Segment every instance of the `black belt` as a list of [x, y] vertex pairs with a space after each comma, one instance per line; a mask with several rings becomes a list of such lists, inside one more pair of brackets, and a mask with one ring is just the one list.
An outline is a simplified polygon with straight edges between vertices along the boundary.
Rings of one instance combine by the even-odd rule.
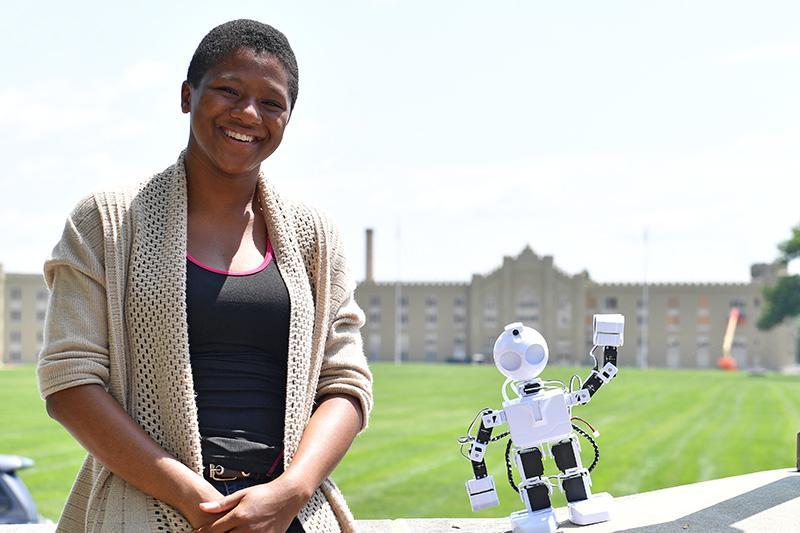
[[256, 473], [231, 469], [215, 464], [204, 465], [203, 473], [205, 477], [210, 480], [219, 481], [230, 481], [248, 479], [259, 481], [265, 481], [271, 478], [269, 473]]

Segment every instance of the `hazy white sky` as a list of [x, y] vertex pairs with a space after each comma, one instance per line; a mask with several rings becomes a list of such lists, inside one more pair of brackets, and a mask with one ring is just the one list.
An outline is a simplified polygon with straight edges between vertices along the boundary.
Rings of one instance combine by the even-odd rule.
[[643, 278], [645, 255], [642, 234], [648, 228], [647, 270], [650, 281], [747, 281], [750, 263], [774, 259], [777, 245], [800, 218], [800, 3], [763, 1], [405, 2], [256, 2], [213, 2], [17, 2], [3, 7], [1, 26], [0, 129], [4, 132], [0, 146], [0, 261], [6, 271], [37, 271], [59, 236], [66, 215], [76, 200], [91, 190], [142, 178], [171, 164], [187, 141], [188, 120], [179, 110], [179, 87], [194, 48], [211, 26], [237, 17], [255, 18], [280, 28], [290, 39], [300, 64], [300, 96], [281, 149], [265, 163], [265, 170], [283, 192], [326, 209], [340, 225], [358, 278], [364, 274], [364, 227], [375, 227], [376, 277], [381, 280], [468, 280], [472, 273], [487, 273], [527, 244], [571, 274], [586, 269], [598, 281], [637, 281]]

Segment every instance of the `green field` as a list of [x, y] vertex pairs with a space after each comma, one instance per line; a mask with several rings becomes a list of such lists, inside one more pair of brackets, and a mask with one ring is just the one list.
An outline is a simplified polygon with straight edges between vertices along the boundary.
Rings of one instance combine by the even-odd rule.
[[[574, 414], [587, 419], [600, 430], [601, 460], [593, 475], [594, 490], [620, 495], [750, 472], [792, 466], [795, 460], [795, 436], [800, 427], [800, 377], [773, 375], [751, 377], [744, 373], [722, 373], [715, 371], [636, 370], [624, 368], [614, 382], [600, 391], [588, 406], [576, 408]], [[457, 440], [481, 407], [499, 407], [502, 377], [493, 366], [414, 365], [372, 364], [375, 380], [375, 406], [368, 430], [360, 436], [334, 476], [358, 518], [472, 516], [463, 483], [471, 476], [470, 463], [459, 454]], [[36, 460], [36, 467], [20, 473], [33, 494], [42, 514], [56, 520], [84, 454], [80, 448], [60, 426], [48, 418], [36, 390], [33, 367], [0, 370], [0, 452], [23, 455]], [[505, 516], [522, 505], [505, 480], [504, 440], [494, 444], [487, 455], [487, 463], [497, 482], [501, 506], [484, 511], [479, 516]], [[564, 380], [576, 372], [585, 377], [587, 369], [550, 368], [543, 378]], [[591, 446], [583, 446], [585, 465], [591, 463]], [[558, 493], [554, 503], [564, 505], [563, 497]]]

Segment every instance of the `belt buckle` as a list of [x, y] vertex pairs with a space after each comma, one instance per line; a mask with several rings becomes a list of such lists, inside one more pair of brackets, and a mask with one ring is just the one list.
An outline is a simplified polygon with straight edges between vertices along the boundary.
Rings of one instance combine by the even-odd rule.
[[[209, 464], [209, 477], [216, 481], [233, 481], [237, 479], [237, 476], [231, 477], [222, 477], [224, 473], [225, 469], [223, 466], [214, 464]], [[249, 474], [245, 477], [249, 477]]]

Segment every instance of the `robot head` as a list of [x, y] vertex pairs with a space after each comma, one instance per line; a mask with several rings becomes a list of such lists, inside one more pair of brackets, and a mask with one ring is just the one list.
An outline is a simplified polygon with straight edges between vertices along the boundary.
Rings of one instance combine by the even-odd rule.
[[494, 362], [501, 373], [511, 379], [518, 381], [525, 381], [535, 379], [544, 369], [548, 361], [549, 350], [545, 339], [539, 332], [532, 328], [523, 326], [520, 321], [506, 326], [504, 331], [495, 342], [493, 353]]

